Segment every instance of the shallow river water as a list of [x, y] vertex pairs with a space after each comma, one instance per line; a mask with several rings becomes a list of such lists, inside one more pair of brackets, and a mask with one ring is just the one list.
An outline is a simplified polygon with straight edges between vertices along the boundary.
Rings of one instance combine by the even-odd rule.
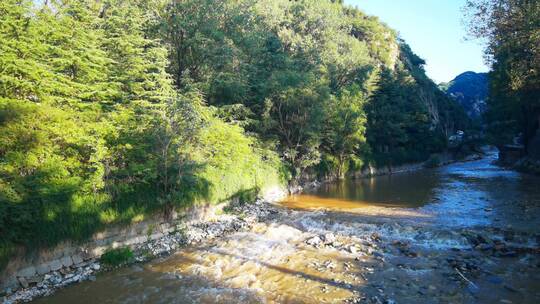
[[93, 282], [84, 282], [61, 290], [52, 296], [34, 301], [41, 303], [540, 303], [540, 179], [494, 166], [495, 154], [491, 153], [481, 160], [453, 164], [439, 168], [360, 180], [326, 184], [311, 192], [289, 197], [277, 206], [278, 216], [268, 221], [257, 224], [248, 231], [234, 233], [222, 238], [183, 249], [170, 257], [102, 274]]

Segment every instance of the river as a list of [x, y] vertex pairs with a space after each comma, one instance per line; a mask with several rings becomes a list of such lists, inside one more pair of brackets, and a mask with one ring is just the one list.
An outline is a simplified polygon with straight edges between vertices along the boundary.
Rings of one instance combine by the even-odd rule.
[[493, 151], [481, 160], [453, 164], [438, 168], [360, 180], [349, 180], [326, 184], [311, 192], [289, 197], [275, 207], [278, 212], [273, 219], [254, 225], [250, 230], [231, 234], [222, 238], [186, 248], [169, 257], [100, 274], [95, 281], [76, 284], [61, 290], [49, 297], [38, 299], [36, 303], [540, 303], [540, 178], [501, 168], [491, 164], [497, 156]]

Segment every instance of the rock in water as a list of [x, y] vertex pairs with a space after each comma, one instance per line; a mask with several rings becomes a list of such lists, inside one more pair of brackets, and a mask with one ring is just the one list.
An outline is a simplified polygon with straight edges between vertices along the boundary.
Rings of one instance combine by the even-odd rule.
[[320, 245], [322, 241], [321, 240], [319, 237], [320, 236], [316, 236], [312, 237], [306, 240], [306, 242], [307, 244], [312, 246], [316, 246]]
[[332, 233], [326, 233], [323, 237], [325, 244], [329, 244], [334, 243], [332, 242], [336, 241], [336, 239], [335, 235]]

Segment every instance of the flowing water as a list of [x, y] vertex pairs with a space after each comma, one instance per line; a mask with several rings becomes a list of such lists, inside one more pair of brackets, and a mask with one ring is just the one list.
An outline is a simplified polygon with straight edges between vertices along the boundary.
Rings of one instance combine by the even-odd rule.
[[137, 265], [100, 275], [95, 282], [85, 282], [60, 290], [53, 296], [37, 300], [36, 303], [344, 303], [447, 303], [540, 303], [540, 261], [538, 248], [540, 220], [540, 178], [494, 167], [495, 154], [491, 153], [482, 160], [454, 164], [439, 168], [360, 180], [351, 180], [327, 184], [309, 193], [288, 197], [277, 208], [279, 216], [272, 220], [257, 224], [248, 231], [240, 232], [184, 249], [172, 256], [141, 265]]

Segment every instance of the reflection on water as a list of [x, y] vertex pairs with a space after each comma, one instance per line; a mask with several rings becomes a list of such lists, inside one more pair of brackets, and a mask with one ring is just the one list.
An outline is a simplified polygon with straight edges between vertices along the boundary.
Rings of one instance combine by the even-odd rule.
[[372, 215], [403, 216], [409, 215], [417, 219], [422, 218], [428, 223], [446, 226], [478, 226], [483, 225], [510, 226], [524, 230], [532, 231], [536, 230], [534, 223], [540, 224], [540, 218], [534, 215], [540, 208], [540, 177], [523, 174], [493, 165], [497, 155], [493, 151], [484, 158], [477, 161], [458, 163], [439, 168], [356, 180], [348, 180], [324, 184], [320, 188], [286, 198], [282, 203], [286, 207], [297, 209], [322, 209], [348, 211], [360, 214]]
[[[344, 180], [339, 182], [323, 184], [321, 187], [307, 193], [306, 199], [310, 200], [316, 197], [327, 199], [336, 199], [342, 201], [358, 202], [361, 205], [366, 205], [392, 207], [418, 207], [423, 205], [431, 199], [433, 194], [433, 190], [440, 184], [440, 172], [435, 169], [425, 170], [398, 174], [386, 176], [382, 176], [365, 179], [349, 180]], [[295, 200], [302, 200], [302, 194]], [[331, 200], [326, 200], [329, 204]]]

